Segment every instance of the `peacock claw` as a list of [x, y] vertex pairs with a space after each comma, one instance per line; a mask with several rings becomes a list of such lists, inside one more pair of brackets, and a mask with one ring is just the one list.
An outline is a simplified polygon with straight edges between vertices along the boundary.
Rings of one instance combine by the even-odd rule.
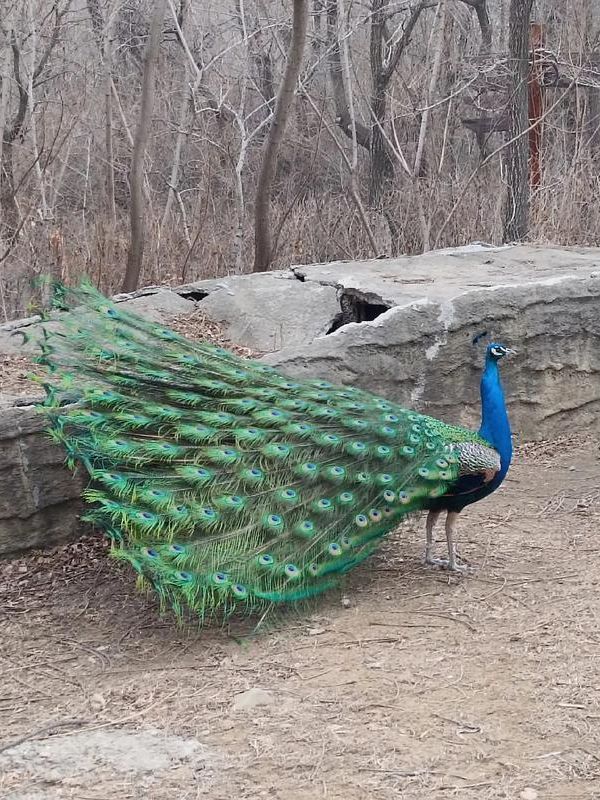
[[426, 565], [431, 566], [438, 567], [442, 569], [446, 569], [451, 572], [457, 572], [463, 574], [467, 574], [473, 571], [471, 567], [464, 563], [455, 561], [452, 564], [449, 559], [433, 557], [426, 557], [425, 561]]

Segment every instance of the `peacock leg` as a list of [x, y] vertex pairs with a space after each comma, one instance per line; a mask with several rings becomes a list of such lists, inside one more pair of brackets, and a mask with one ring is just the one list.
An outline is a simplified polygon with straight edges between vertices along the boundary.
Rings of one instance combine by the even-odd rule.
[[446, 519], [445, 527], [448, 552], [448, 559], [435, 558], [431, 556], [433, 527], [440, 512], [430, 512], [428, 516], [426, 527], [427, 536], [426, 555], [426, 563], [457, 572], [468, 572], [468, 567], [458, 562], [454, 542], [454, 533], [458, 518], [459, 512], [448, 511]]
[[447, 565], [449, 570], [454, 571], [464, 571], [466, 568], [462, 565], [458, 565], [456, 559], [456, 551], [453, 536], [456, 526], [459, 514], [458, 512], [449, 511], [447, 514], [445, 526], [448, 552], [448, 560]]
[[425, 559], [425, 563], [431, 565], [437, 564], [436, 558], [435, 560], [432, 555], [433, 545], [433, 529], [440, 515], [441, 511], [429, 511], [426, 522], [426, 540]]

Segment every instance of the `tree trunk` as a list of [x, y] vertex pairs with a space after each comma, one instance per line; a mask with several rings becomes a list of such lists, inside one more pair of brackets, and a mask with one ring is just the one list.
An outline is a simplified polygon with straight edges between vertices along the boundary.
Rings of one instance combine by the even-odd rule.
[[167, 0], [156, 0], [145, 55], [140, 114], [134, 140], [130, 178], [131, 190], [130, 217], [131, 230], [130, 241], [126, 270], [122, 286], [122, 292], [131, 292], [137, 288], [142, 264], [145, 228], [144, 219], [143, 185], [144, 177], [144, 161], [151, 122], [155, 89], [155, 74], [159, 51]]
[[109, 3], [108, 14], [103, 36], [102, 50], [103, 54], [104, 83], [105, 125], [106, 182], [106, 195], [107, 207], [109, 211], [113, 228], [116, 232], [116, 224], [117, 220], [115, 194], [114, 153], [113, 143], [112, 80], [113, 23], [114, 17], [112, 3]]
[[529, 222], [529, 205], [530, 193], [528, 167], [529, 149], [527, 132], [529, 125], [528, 98], [529, 48], [529, 35], [532, 0], [511, 0], [509, 16], [509, 58], [512, 69], [511, 92], [509, 103], [509, 141], [506, 151], [506, 164], [507, 198], [505, 208], [503, 238], [503, 242], [522, 241], [527, 237]]
[[358, 121], [353, 114], [351, 120], [350, 107], [353, 99], [348, 95], [348, 88], [344, 82], [341, 58], [341, 34], [339, 26], [338, 0], [327, 0], [327, 58], [334, 102], [336, 123], [347, 137], [351, 139], [355, 136], [358, 144], [366, 150], [370, 150], [371, 144], [371, 132], [370, 127]]
[[487, 5], [487, 0], [461, 0], [464, 4], [474, 9], [476, 13], [481, 34], [480, 54], [490, 55], [492, 47], [492, 27]]
[[[17, 85], [19, 97], [18, 106], [14, 116], [11, 122], [6, 122], [2, 132], [3, 143], [2, 160], [0, 164], [0, 208], [2, 212], [2, 227], [0, 231], [0, 237], [12, 242], [14, 235], [18, 228], [20, 215], [17, 203], [14, 177], [13, 156], [13, 145], [23, 130], [29, 99], [26, 86], [21, 76], [21, 54], [14, 30], [10, 34], [13, 65], [13, 79]], [[5, 79], [4, 85], [9, 93], [9, 82]]]
[[[370, 148], [371, 155], [370, 168], [370, 203], [374, 206], [379, 204], [387, 189], [393, 182], [395, 171], [394, 161], [384, 134], [384, 126], [386, 121], [387, 93], [390, 81], [409, 42], [422, 12], [430, 6], [429, 0], [419, 0], [413, 5], [407, 5], [404, 10], [409, 12], [403, 26], [402, 33], [390, 50], [387, 39], [386, 22], [389, 12], [389, 0], [372, 0], [372, 7], [370, 37], [370, 62], [373, 90], [371, 105], [372, 122]], [[384, 51], [388, 52], [384, 63]]]
[[[585, 131], [585, 141], [591, 156], [595, 161], [600, 155], [600, 89], [596, 86], [589, 86], [586, 90], [585, 117], [584, 127]], [[596, 48], [597, 44], [600, 39], [600, 12], [596, 4], [589, 3], [585, 16], [585, 26], [587, 34], [584, 40], [585, 49], [593, 52]]]
[[[186, 64], [181, 96], [176, 138], [168, 187], [168, 193], [160, 227], [162, 231], [168, 222], [172, 207], [173, 201], [179, 197], [179, 175], [183, 146], [190, 133], [189, 121], [191, 100], [199, 83], [199, 77], [190, 89], [191, 72], [188, 65]], [[190, 247], [191, 243], [188, 231], [186, 231], [186, 241]]]
[[40, 207], [41, 217], [45, 221], [52, 217], [53, 215], [47, 204], [46, 186], [41, 161], [41, 155], [38, 144], [36, 113], [34, 98], [34, 78], [37, 52], [37, 36], [35, 12], [32, 0], [29, 0], [27, 8], [30, 28], [29, 33], [30, 66], [28, 72], [28, 82], [27, 89], [29, 109], [29, 131], [31, 136], [32, 150], [34, 158], [34, 170], [37, 180], [40, 199]]
[[259, 272], [267, 270], [271, 263], [273, 257], [271, 240], [270, 199], [272, 185], [276, 169], [278, 152], [283, 138], [295, 88], [301, 68], [309, 15], [309, 0], [293, 0], [293, 12], [292, 35], [283, 78], [277, 97], [273, 117], [264, 149], [261, 170], [256, 191], [255, 212], [255, 256], [253, 272]]
[[387, 187], [394, 177], [394, 166], [390, 159], [386, 150], [383, 130], [386, 120], [386, 95], [389, 79], [385, 73], [383, 65], [383, 46], [386, 4], [385, 0], [374, 0], [371, 23], [370, 40], [370, 62], [372, 75], [373, 91], [371, 102], [371, 109], [373, 117], [371, 132], [370, 153], [371, 151], [370, 170], [369, 202], [372, 207], [378, 205]]
[[0, 169], [0, 208], [2, 212], [2, 218], [0, 222], [0, 240], [4, 239], [11, 240], [18, 228], [19, 222], [19, 210], [17, 204], [14, 178], [13, 161], [13, 142], [5, 138], [3, 150], [3, 160]]

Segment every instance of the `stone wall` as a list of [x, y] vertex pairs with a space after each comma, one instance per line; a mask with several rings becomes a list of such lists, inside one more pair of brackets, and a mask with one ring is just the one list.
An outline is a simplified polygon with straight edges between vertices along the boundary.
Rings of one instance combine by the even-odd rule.
[[0, 409], [0, 451], [2, 456], [0, 466], [0, 555], [14, 553], [34, 547], [50, 546], [73, 539], [82, 529], [77, 515], [81, 509], [80, 494], [85, 484], [83, 475], [75, 476], [63, 466], [65, 455], [62, 449], [53, 444], [43, 429], [43, 418], [31, 406]]

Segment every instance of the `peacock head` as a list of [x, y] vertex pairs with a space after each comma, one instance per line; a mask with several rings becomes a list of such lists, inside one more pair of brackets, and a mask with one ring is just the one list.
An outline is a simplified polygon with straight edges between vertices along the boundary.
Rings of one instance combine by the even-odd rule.
[[500, 343], [492, 342], [486, 347], [486, 358], [498, 362], [507, 355], [511, 355], [517, 352], [513, 349], [508, 347]]

